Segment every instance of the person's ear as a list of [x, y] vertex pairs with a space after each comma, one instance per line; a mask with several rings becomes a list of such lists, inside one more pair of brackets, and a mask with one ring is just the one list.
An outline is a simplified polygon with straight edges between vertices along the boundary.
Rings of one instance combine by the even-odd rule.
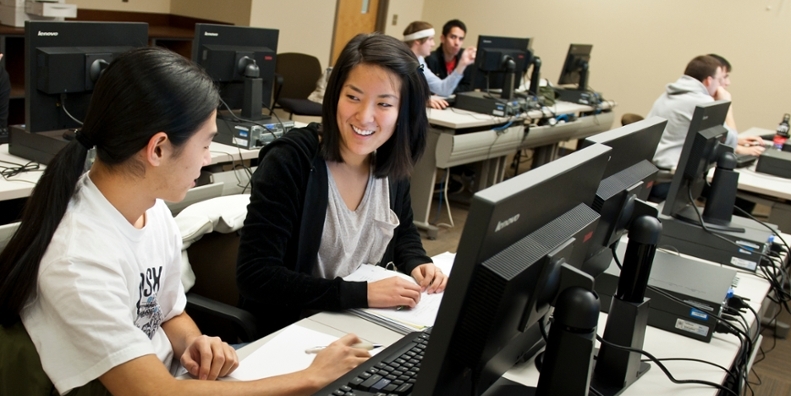
[[164, 132], [158, 132], [151, 137], [145, 148], [145, 155], [147, 162], [153, 166], [159, 166], [162, 162], [164, 156], [169, 150], [170, 143], [167, 134]]

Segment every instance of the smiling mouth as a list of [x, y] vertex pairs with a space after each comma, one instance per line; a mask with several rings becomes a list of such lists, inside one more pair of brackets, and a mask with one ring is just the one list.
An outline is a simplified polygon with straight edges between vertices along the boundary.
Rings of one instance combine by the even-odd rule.
[[368, 130], [360, 129], [352, 125], [352, 128], [355, 133], [362, 136], [369, 136], [373, 134], [375, 132], [372, 130]]

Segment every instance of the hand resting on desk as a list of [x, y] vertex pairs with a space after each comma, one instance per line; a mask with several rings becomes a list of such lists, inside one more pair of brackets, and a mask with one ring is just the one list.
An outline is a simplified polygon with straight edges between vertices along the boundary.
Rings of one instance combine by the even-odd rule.
[[397, 276], [393, 276], [382, 280], [368, 283], [368, 306], [372, 308], [388, 308], [402, 306], [414, 308], [420, 300], [421, 289], [419, 285]]
[[421, 291], [424, 291], [430, 294], [440, 293], [444, 291], [448, 278], [439, 267], [431, 263], [429, 263], [420, 265], [414, 269], [411, 274], [421, 288]]
[[239, 360], [235, 350], [225, 342], [221, 341], [219, 337], [210, 337], [205, 335], [201, 335], [192, 339], [187, 348], [180, 358], [181, 363], [188, 372], [194, 377], [203, 380], [215, 380], [218, 378], [227, 376], [237, 368], [239, 364]]
[[415, 280], [417, 284], [411, 282], [398, 276], [391, 277], [378, 281], [368, 283], [368, 306], [371, 308], [379, 308], [402, 307], [414, 308], [420, 302], [420, 293], [425, 292], [432, 294], [443, 292], [447, 283], [447, 275], [443, 273], [441, 269], [432, 263], [426, 263], [414, 268], [411, 275]]
[[738, 144], [734, 152], [737, 154], [744, 154], [756, 156], [760, 156], [764, 152], [765, 148], [765, 144], [761, 137], [757, 136], [744, 136], [738, 138]]
[[429, 100], [428, 107], [435, 109], [444, 109], [449, 106], [449, 103], [441, 97], [435, 96], [432, 95]]
[[306, 377], [315, 379], [320, 388], [330, 383], [371, 357], [367, 350], [352, 347], [352, 345], [362, 342], [355, 334], [348, 334], [325, 347], [318, 353], [310, 366], [305, 371]]

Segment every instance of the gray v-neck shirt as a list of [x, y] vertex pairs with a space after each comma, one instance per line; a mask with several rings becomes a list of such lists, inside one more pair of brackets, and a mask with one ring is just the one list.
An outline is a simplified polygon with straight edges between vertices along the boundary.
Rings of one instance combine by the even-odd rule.
[[347, 207], [334, 180], [331, 171], [327, 168], [329, 193], [326, 215], [318, 255], [318, 265], [313, 268], [313, 276], [328, 279], [347, 276], [364, 264], [375, 264], [381, 260], [399, 222], [398, 216], [389, 208], [390, 196], [388, 178], [375, 178], [373, 172], [369, 172], [369, 178], [363, 198], [355, 211]]

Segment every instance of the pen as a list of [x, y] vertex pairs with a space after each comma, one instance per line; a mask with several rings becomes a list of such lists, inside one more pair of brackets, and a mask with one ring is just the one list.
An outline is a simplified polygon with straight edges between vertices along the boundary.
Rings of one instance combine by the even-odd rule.
[[[361, 349], [367, 350], [371, 350], [383, 347], [383, 344], [374, 344], [367, 342], [361, 342], [352, 345], [351, 347]], [[305, 354], [315, 354], [327, 347], [323, 346], [317, 346], [315, 347], [309, 348], [305, 350]]]

